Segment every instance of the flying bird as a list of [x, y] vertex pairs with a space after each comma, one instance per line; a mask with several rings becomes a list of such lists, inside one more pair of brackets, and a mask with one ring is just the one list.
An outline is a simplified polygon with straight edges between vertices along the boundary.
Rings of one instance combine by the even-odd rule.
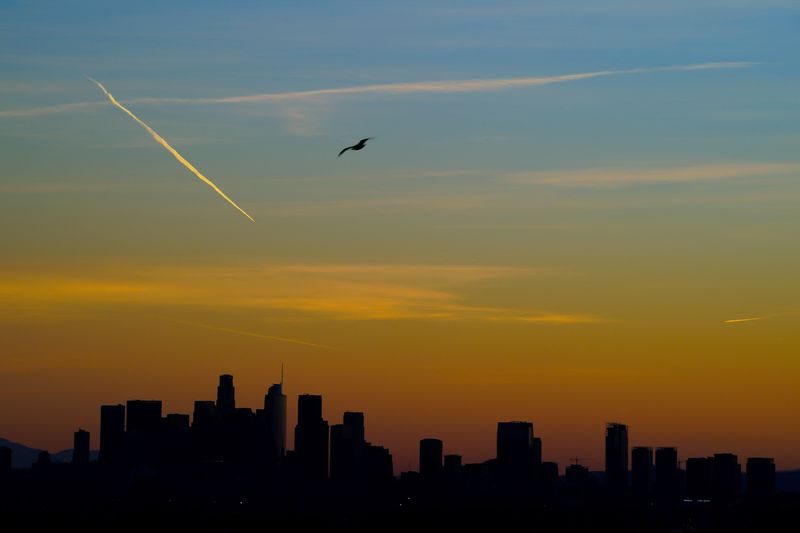
[[362, 139], [356, 144], [345, 148], [340, 151], [337, 157], [339, 157], [348, 150], [353, 150], [358, 151], [364, 148], [368, 140], [375, 139], [372, 137], [367, 137], [369, 138]]

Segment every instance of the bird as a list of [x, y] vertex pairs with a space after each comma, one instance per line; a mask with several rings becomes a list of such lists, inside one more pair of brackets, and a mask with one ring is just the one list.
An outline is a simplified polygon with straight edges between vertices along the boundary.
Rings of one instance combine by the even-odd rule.
[[350, 146], [345, 148], [340, 151], [337, 157], [339, 157], [345, 152], [352, 149], [356, 151], [360, 150], [364, 148], [367, 141], [375, 138], [369, 137], [360, 140], [357, 144]]

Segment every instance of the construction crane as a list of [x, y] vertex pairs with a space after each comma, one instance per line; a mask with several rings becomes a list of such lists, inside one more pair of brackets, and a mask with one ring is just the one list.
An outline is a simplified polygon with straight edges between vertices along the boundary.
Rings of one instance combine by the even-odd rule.
[[570, 461], [572, 461], [574, 465], [578, 465], [580, 461], [594, 459], [590, 457], [582, 457], [576, 456], [574, 457], [569, 457]]

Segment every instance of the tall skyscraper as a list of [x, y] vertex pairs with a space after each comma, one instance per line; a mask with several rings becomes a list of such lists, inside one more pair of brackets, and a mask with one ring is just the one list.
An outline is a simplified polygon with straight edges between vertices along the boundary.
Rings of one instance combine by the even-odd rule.
[[72, 464], [80, 466], [85, 466], [89, 464], [90, 460], [90, 433], [82, 429], [78, 429], [74, 434]]
[[655, 457], [655, 494], [657, 501], [663, 504], [674, 504], [680, 500], [680, 482], [678, 464], [678, 456], [677, 449], [673, 447], [661, 447], [656, 450]]
[[420, 439], [419, 458], [419, 471], [421, 476], [427, 478], [434, 478], [440, 475], [443, 465], [443, 443], [440, 439], [430, 438]]
[[[496, 450], [498, 463], [514, 467], [528, 467], [534, 464], [536, 456], [536, 451], [534, 447], [533, 424], [529, 422], [512, 421], [514, 422], [499, 422], [497, 428]], [[539, 446], [539, 459], [541, 459], [541, 446]]]
[[127, 403], [127, 409], [126, 432], [131, 433], [156, 433], [160, 425], [162, 409], [162, 404], [160, 400], [129, 400]]
[[735, 454], [727, 453], [719, 453], [714, 455], [712, 467], [712, 501], [717, 504], [721, 504], [726, 505], [735, 503], [739, 493], [741, 473], [741, 467]]
[[619, 493], [623, 491], [627, 485], [628, 465], [628, 429], [627, 425], [616, 423], [610, 423], [606, 425], [605, 448], [605, 465], [606, 483], [610, 491]]
[[360, 412], [345, 412], [343, 418], [343, 424], [338, 424], [331, 427], [330, 444], [330, 472], [331, 478], [340, 481], [353, 482], [365, 477], [364, 467], [365, 441], [364, 414]]
[[686, 499], [694, 501], [710, 501], [712, 494], [712, 459], [704, 457], [698, 458], [690, 458], [686, 460]]
[[773, 458], [762, 458], [752, 457], [747, 459], [746, 468], [747, 497], [753, 500], [765, 500], [774, 496], [776, 488], [775, 483], [776, 470]]
[[233, 383], [233, 376], [228, 374], [224, 374], [219, 376], [219, 384], [217, 388], [217, 409], [220, 414], [225, 415], [233, 413], [235, 410], [235, 391]]
[[652, 483], [653, 459], [653, 452], [652, 448], [639, 446], [633, 448], [631, 453], [632, 473], [631, 479], [633, 495], [640, 501], [648, 501]]
[[286, 451], [287, 414], [287, 399], [282, 390], [283, 382], [270, 386], [264, 400], [264, 407], [267, 436], [267, 452], [268, 456], [277, 461], [284, 456]]
[[300, 475], [310, 480], [325, 480], [328, 475], [328, 457], [329, 435], [328, 423], [322, 417], [322, 397], [318, 395], [303, 394], [298, 397], [298, 422], [295, 429], [295, 451], [294, 456]]
[[103, 464], [115, 464], [121, 462], [124, 456], [125, 434], [125, 405], [117, 404], [119, 405], [101, 405], [100, 437], [100, 444], [99, 461]]

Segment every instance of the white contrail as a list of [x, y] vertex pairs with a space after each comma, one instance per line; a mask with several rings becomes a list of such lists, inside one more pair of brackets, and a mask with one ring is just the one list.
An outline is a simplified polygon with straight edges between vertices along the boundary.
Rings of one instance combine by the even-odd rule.
[[232, 200], [209, 179], [200, 172], [152, 128], [140, 119], [128, 109], [118, 102], [114, 97], [101, 83], [96, 80], [88, 78], [93, 82], [101, 89], [112, 103], [127, 114], [148, 131], [150, 135], [198, 178], [209, 186], [228, 202], [253, 222], [255, 222], [252, 217]]
[[[479, 92], [501, 90], [521, 87], [542, 85], [617, 75], [662, 72], [747, 68], [756, 64], [751, 62], [714, 62], [707, 63], [673, 66], [598, 71], [555, 76], [431, 81], [391, 83], [320, 89], [213, 98], [142, 98], [124, 101], [124, 103], [147, 104], [231, 104], [298, 100], [330, 96], [341, 96], [357, 94], [389, 94]], [[0, 118], [47, 115], [96, 106], [97, 102], [80, 102], [54, 106], [0, 111]]]
[[729, 324], [745, 323], [746, 322], [765, 320], [772, 318], [776, 315], [770, 315], [768, 316], [752, 317], [733, 319], [725, 320], [724, 323]]
[[675, 66], [640, 68], [618, 70], [610, 70], [554, 76], [488, 79], [472, 79], [379, 84], [301, 91], [257, 94], [253, 95], [212, 98], [142, 98], [129, 101], [138, 104], [164, 104], [168, 103], [185, 104], [230, 104], [264, 102], [303, 99], [324, 96], [346, 95], [372, 93], [397, 94], [430, 92], [435, 93], [472, 92], [492, 91], [520, 87], [543, 85], [592, 78], [629, 74], [677, 71], [709, 70], [739, 68], [746, 68], [752, 66], [752, 62], [716, 62]]

